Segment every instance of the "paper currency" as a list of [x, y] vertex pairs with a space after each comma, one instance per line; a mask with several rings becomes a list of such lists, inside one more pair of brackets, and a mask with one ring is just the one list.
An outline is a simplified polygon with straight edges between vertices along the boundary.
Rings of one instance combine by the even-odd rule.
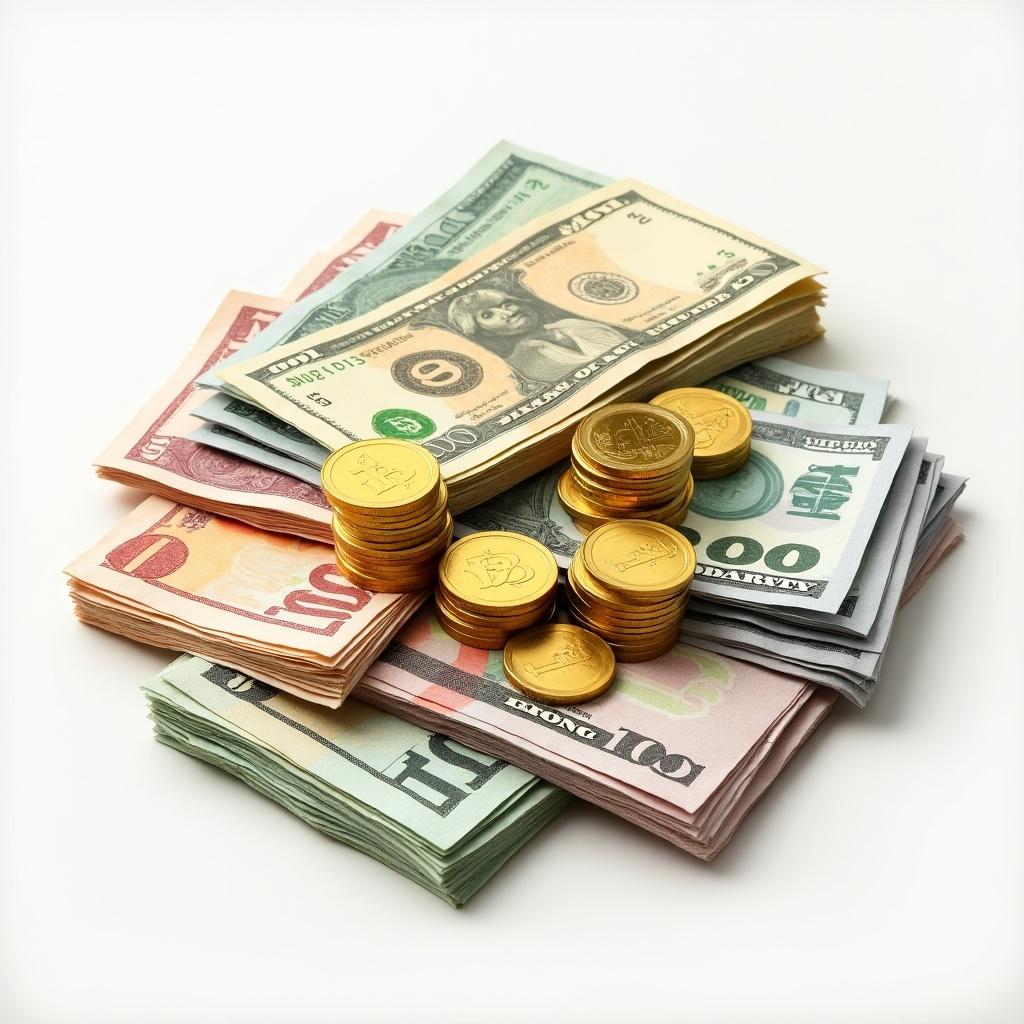
[[462, 905], [513, 855], [564, 807], [570, 796], [525, 771], [352, 699], [340, 710], [328, 712], [282, 694], [256, 679], [193, 656], [183, 656], [143, 686], [158, 741], [231, 773], [317, 829], [373, 857], [455, 905]]
[[706, 382], [703, 386], [719, 390], [738, 400], [753, 411], [773, 413], [823, 424], [846, 425], [881, 423], [889, 381], [831, 370], [803, 366], [785, 359], [769, 357], [739, 366]]
[[[280, 318], [273, 329], [252, 340], [228, 364], [253, 357], [317, 331], [351, 320], [432, 280], [529, 221], [605, 184], [609, 178], [505, 142], [498, 144], [458, 182], [364, 260], [301, 301]], [[284, 455], [296, 460], [295, 475], [306, 479], [299, 462], [319, 466], [329, 452], [275, 417], [234, 395], [213, 369], [202, 376], [199, 384], [226, 392], [213, 395], [196, 409], [198, 416], [256, 441], [247, 457], [263, 465], [267, 448], [278, 451], [277, 466]], [[224, 434], [205, 438], [219, 447]], [[236, 438], [229, 449], [237, 453], [242, 446]]]
[[[278, 299], [241, 292], [230, 292], [187, 357], [164, 386], [95, 461], [99, 476], [267, 529], [285, 532], [326, 542], [330, 540], [330, 511], [319, 489], [317, 472], [302, 481], [249, 459], [250, 447], [235, 454], [212, 450], [189, 436], [206, 425], [194, 415], [206, 396], [192, 387], [197, 377], [224, 360], [255, 337], [289, 307], [290, 298]], [[331, 249], [312, 258], [285, 292], [292, 297], [315, 284], [324, 284], [397, 231], [404, 219], [401, 215], [372, 211]]]
[[443, 631], [428, 611], [418, 615], [366, 674], [356, 690], [359, 697], [426, 728], [440, 730], [466, 744], [505, 759], [664, 838], [698, 857], [710, 859], [727, 843], [741, 819], [829, 709], [835, 695], [814, 685], [682, 645], [655, 661], [619, 666], [613, 686], [583, 708], [551, 707], [526, 697], [504, 681], [501, 652], [485, 652], [460, 645]]
[[356, 587], [339, 575], [332, 547], [262, 530], [151, 496], [94, 547], [66, 568], [76, 612], [83, 621], [144, 643], [203, 656], [316, 703], [338, 707], [363, 672], [425, 598], [423, 594], [376, 594]]
[[938, 463], [934, 457], [909, 452], [911, 501], [896, 525], [896, 545], [891, 554], [876, 555], [878, 595], [870, 594], [873, 610], [862, 636], [854, 635], [848, 624], [864, 620], [863, 590], [834, 616], [784, 620], [749, 609], [694, 602], [683, 625], [682, 636], [689, 642], [703, 647], [705, 641], [714, 641], [716, 650], [727, 649], [742, 657], [742, 651], [771, 656], [773, 667], [785, 662], [795, 674], [833, 686], [858, 705], [865, 706], [877, 683], [884, 654], [890, 640], [901, 594], [906, 585], [928, 503], [930, 487]]
[[718, 373], [745, 357], [808, 340], [819, 331], [815, 310], [821, 291], [811, 278], [819, 269], [772, 245], [639, 183], [624, 180], [534, 220], [427, 285], [366, 315], [218, 370], [220, 378], [234, 390], [328, 448], [374, 435], [399, 436], [422, 443], [441, 461], [456, 512], [487, 497], [565, 454], [572, 426], [596, 404]]

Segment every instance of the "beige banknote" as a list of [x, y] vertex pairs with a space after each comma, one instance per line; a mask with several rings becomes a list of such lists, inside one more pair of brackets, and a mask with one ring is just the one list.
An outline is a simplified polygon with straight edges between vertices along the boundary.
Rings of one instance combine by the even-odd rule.
[[[384, 305], [369, 314], [223, 368], [219, 374], [231, 388], [329, 449], [359, 437], [397, 436], [420, 442], [437, 456], [450, 483], [454, 509], [523, 478], [523, 466], [538, 468], [563, 454], [566, 422], [617, 396], [702, 374], [706, 378], [739, 361], [816, 336], [820, 289], [811, 279], [820, 269], [758, 237], [635, 181], [622, 181], [592, 193], [519, 229], [424, 287]], [[496, 465], [503, 470], [482, 484], [476, 478]]]

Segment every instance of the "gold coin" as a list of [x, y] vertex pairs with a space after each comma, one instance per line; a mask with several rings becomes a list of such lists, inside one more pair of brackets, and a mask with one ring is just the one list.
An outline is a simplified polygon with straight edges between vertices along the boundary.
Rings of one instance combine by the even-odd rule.
[[334, 514], [345, 529], [357, 536], [372, 537], [386, 541], [429, 530], [444, 520], [445, 514], [448, 510], [448, 492], [442, 481], [432, 504], [422, 506], [409, 513], [381, 515], [377, 511], [357, 510], [350, 508], [342, 510], [335, 508]]
[[453, 534], [453, 523], [449, 515], [444, 527], [422, 542], [402, 548], [381, 547], [352, 540], [335, 527], [334, 534], [336, 546], [358, 559], [380, 563], [409, 566], [421, 561], [426, 561], [439, 558], [450, 542]]
[[483, 636], [476, 630], [465, 630], [442, 615], [436, 615], [437, 621], [449, 636], [466, 646], [478, 649], [491, 650], [501, 650], [508, 641], [510, 635], [503, 635], [499, 638], [494, 638], [487, 636]]
[[514, 631], [527, 628], [545, 619], [550, 615], [554, 602], [553, 598], [539, 607], [519, 615], [506, 616], [483, 615], [459, 607], [450, 601], [439, 587], [435, 593], [435, 602], [438, 609], [467, 628], [476, 627]]
[[567, 573], [568, 582], [578, 595], [587, 602], [599, 607], [603, 606], [617, 614], [629, 612], [651, 614], [659, 614], [669, 610], [681, 600], [681, 592], [674, 592], [669, 595], [641, 593], [637, 592], [625, 593], [608, 588], [588, 571], [580, 548], [570, 563]]
[[554, 705], [577, 704], [596, 698], [611, 686], [615, 675], [615, 659], [608, 644], [595, 634], [578, 626], [558, 623], [539, 626], [517, 634], [504, 646], [503, 663], [506, 677], [512, 685], [532, 698]]
[[341, 575], [351, 583], [368, 591], [380, 593], [408, 593], [430, 590], [436, 576], [433, 572], [423, 575], [414, 575], [407, 573], [400, 577], [392, 579], [365, 572], [347, 562], [343, 555], [336, 550], [335, 559]]
[[731, 463], [734, 456], [749, 444], [752, 431], [752, 419], [746, 407], [730, 396], [716, 390], [703, 388], [680, 388], [664, 392], [652, 399], [651, 404], [671, 411], [686, 419], [692, 427], [694, 435], [693, 464], [694, 475], [700, 478], [699, 469], [708, 463]]
[[655, 616], [622, 616], [611, 614], [607, 609], [579, 600], [575, 595], [570, 595], [567, 600], [567, 605], [570, 612], [580, 616], [602, 629], [656, 632], [681, 619], [682, 610], [681, 606], [664, 611]]
[[324, 493], [332, 505], [343, 510], [347, 508], [374, 510], [380, 514], [417, 507], [422, 504], [432, 505], [440, 482], [440, 468], [434, 456], [420, 445], [399, 439], [381, 438], [357, 441], [333, 452], [324, 463], [321, 476]]
[[687, 422], [668, 410], [653, 411], [649, 403], [621, 403], [607, 406], [593, 413], [581, 422], [574, 436], [575, 449], [591, 464], [613, 474], [639, 478], [658, 476], [677, 468], [688, 459], [693, 448], [693, 433]]
[[691, 543], [674, 529], [663, 524], [644, 520], [626, 520], [607, 523], [591, 532], [580, 549], [586, 570], [599, 582], [614, 592], [668, 597], [689, 586], [696, 567], [696, 557]]
[[660, 644], [652, 647], [643, 648], [609, 642], [610, 647], [615, 655], [617, 661], [624, 663], [633, 663], [653, 660], [673, 650], [679, 642], [678, 636], [668, 638]]
[[484, 613], [532, 606], [554, 592], [558, 576], [558, 568], [552, 553], [537, 541], [519, 534], [505, 531], [481, 531], [462, 538], [447, 549], [439, 568], [439, 579], [446, 592], [470, 610]]

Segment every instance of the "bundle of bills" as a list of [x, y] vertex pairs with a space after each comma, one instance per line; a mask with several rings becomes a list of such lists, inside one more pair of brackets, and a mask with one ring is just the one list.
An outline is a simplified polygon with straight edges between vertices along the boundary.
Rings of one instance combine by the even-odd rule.
[[567, 804], [568, 794], [501, 760], [474, 751], [352, 699], [341, 710], [326, 712], [280, 693], [260, 681], [198, 658], [184, 655], [143, 686], [158, 740], [234, 775], [319, 830], [371, 856], [457, 906], [464, 902]]
[[[454, 511], [474, 506], [566, 454], [573, 427], [594, 407], [700, 381], [748, 359], [808, 341], [821, 333], [816, 308], [823, 300], [816, 267], [753, 235], [636, 182], [624, 181], [594, 191], [598, 177], [504, 145], [490, 155], [462, 182], [363, 260], [280, 318], [200, 382], [225, 389], [194, 412], [236, 435], [220, 446], [311, 481], [329, 450], [360, 437], [396, 436], [423, 443], [441, 462]], [[218, 443], [216, 430], [194, 435], [210, 445]]]
[[425, 595], [371, 594], [340, 577], [331, 547], [258, 529], [151, 496], [95, 546], [67, 567], [76, 614], [85, 622], [144, 643], [203, 656], [316, 703], [337, 707], [364, 671], [424, 599]]
[[583, 707], [551, 707], [528, 698], [506, 682], [500, 654], [459, 645], [426, 609], [414, 619], [362, 678], [356, 696], [429, 729], [438, 729], [475, 748], [502, 757], [654, 833], [698, 857], [709, 860], [728, 842], [739, 822], [830, 708], [835, 695], [824, 688], [682, 644], [655, 661], [618, 665], [613, 687]]
[[[966, 480], [941, 473], [943, 458], [926, 452], [926, 441], [912, 437], [910, 427], [880, 425], [888, 382], [802, 366], [780, 359], [766, 359], [740, 367], [707, 383], [748, 405], [754, 421], [751, 455], [741, 470], [719, 479], [698, 481], [681, 530], [694, 545], [699, 562], [681, 635], [685, 641], [834, 687], [858, 704], [865, 704], [875, 688], [901, 596], [912, 570], [951, 536], [942, 532]], [[459, 516], [456, 532], [503, 529], [524, 533], [545, 543], [565, 566], [582, 541], [582, 534], [555, 497], [560, 465]]]
[[241, 520], [254, 526], [327, 542], [331, 540], [330, 509], [319, 488], [319, 470], [300, 480], [289, 462], [281, 472], [282, 456], [273, 449], [251, 442], [227, 427], [203, 422], [195, 413], [207, 400], [207, 392], [195, 388], [195, 382], [246, 344], [307, 293], [318, 292], [394, 234], [405, 221], [404, 215], [373, 210], [332, 248], [313, 257], [277, 299], [238, 291], [228, 294], [191, 351], [170, 379], [95, 461], [99, 476], [162, 496], [170, 500]]

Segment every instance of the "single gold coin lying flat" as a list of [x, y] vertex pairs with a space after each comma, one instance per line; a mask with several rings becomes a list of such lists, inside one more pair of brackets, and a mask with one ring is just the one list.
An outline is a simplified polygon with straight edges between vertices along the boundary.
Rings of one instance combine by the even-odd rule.
[[504, 648], [503, 665], [508, 682], [527, 695], [549, 704], [576, 704], [593, 699], [607, 690], [613, 682], [615, 674], [615, 659], [610, 646], [595, 634], [578, 626], [567, 624], [547, 624], [516, 634]]
[[689, 586], [696, 568], [695, 552], [689, 541], [677, 531], [663, 524], [645, 520], [619, 520], [605, 524], [590, 532], [580, 550], [585, 567], [598, 581], [617, 593], [635, 593], [649, 596], [669, 596]]
[[435, 457], [420, 445], [398, 439], [381, 438], [357, 441], [333, 452], [324, 463], [321, 475], [323, 491], [331, 504], [343, 510], [348, 507], [373, 510], [383, 513], [414, 507], [421, 503], [431, 505], [440, 482], [440, 469]]
[[702, 463], [728, 463], [748, 445], [752, 431], [752, 420], [747, 408], [730, 396], [712, 389], [698, 388], [680, 388], [665, 392], [652, 399], [651, 404], [656, 407], [670, 410], [688, 421], [694, 431], [693, 472], [698, 478]]
[[450, 596], [473, 611], [480, 612], [529, 606], [553, 592], [557, 583], [558, 567], [553, 556], [547, 548], [533, 539], [507, 531], [481, 531], [460, 539], [446, 551], [439, 568], [439, 579]]
[[573, 440], [586, 461], [611, 472], [640, 479], [665, 474], [689, 459], [694, 445], [693, 432], [689, 424], [670, 409], [664, 410], [647, 403], [622, 403], [608, 406], [593, 413], [580, 423]]

